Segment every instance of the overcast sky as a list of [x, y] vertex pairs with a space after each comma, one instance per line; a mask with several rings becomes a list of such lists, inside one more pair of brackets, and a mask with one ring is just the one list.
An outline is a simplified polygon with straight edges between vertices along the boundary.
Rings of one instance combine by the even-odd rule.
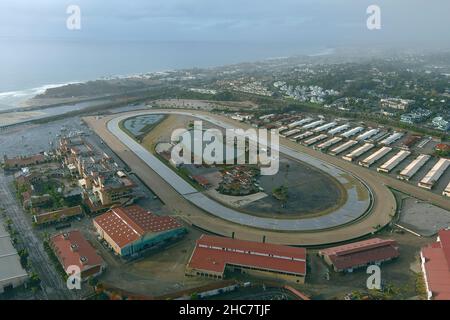
[[[0, 36], [4, 39], [40, 39], [45, 38], [66, 40], [77, 39], [100, 41], [190, 41], [289, 42], [302, 42], [306, 45], [336, 46], [341, 45], [365, 45], [369, 43], [420, 46], [428, 45], [450, 47], [450, 0], [252, 0], [58, 0], [0, 0]], [[366, 28], [366, 8], [372, 4], [377, 4], [381, 7], [382, 30], [370, 31]], [[80, 5], [82, 29], [78, 31], [70, 31], [66, 29], [66, 7], [71, 4]]]

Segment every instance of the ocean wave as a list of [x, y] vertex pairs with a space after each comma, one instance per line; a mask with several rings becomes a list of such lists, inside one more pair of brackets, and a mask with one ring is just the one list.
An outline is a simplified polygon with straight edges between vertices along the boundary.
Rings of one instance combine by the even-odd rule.
[[48, 89], [55, 88], [71, 84], [81, 83], [78, 81], [74, 81], [72, 82], [63, 83], [57, 84], [49, 84], [34, 88], [21, 90], [4, 92], [0, 92], [0, 98], [5, 97], [21, 97], [29, 95], [34, 95], [43, 93]]
[[331, 55], [336, 53], [336, 49], [334, 48], [328, 48], [312, 54], [307, 55], [310, 57], [317, 57], [322, 56]]
[[21, 90], [2, 92], [0, 92], [0, 110], [5, 110], [7, 109], [21, 107], [21, 104], [27, 100], [35, 96], [44, 93], [48, 89], [55, 88], [71, 84], [82, 83], [79, 81], [74, 81], [70, 82], [56, 84], [49, 84], [33, 88]]

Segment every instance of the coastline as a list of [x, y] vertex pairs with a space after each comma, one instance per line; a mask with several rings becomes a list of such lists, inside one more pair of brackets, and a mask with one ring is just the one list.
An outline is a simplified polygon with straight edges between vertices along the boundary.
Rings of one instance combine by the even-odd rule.
[[[30, 100], [39, 95], [45, 93], [47, 89], [51, 89], [58, 88], [73, 84], [85, 84], [88, 82], [100, 81], [123, 80], [135, 78], [140, 78], [144, 79], [149, 77], [167, 73], [198, 68], [194, 65], [190, 66], [170, 68], [161, 68], [161, 70], [135, 73], [137, 72], [132, 72], [124, 74], [118, 74], [105, 76], [105, 75], [83, 80], [70, 80], [66, 82], [57, 83], [47, 82], [32, 88], [3, 91], [0, 91], [0, 113], [23, 111], [33, 111], [25, 109], [31, 107], [43, 107], [33, 104]], [[299, 52], [298, 54], [288, 55], [271, 56], [264, 58], [256, 58], [252, 60], [244, 58], [240, 62], [232, 63], [225, 62], [207, 67], [198, 67], [203, 69], [218, 68], [248, 63], [257, 63], [267, 61], [282, 59], [287, 59], [299, 56], [312, 57], [319, 57], [327, 55], [332, 55], [336, 53], [336, 48], [316, 48], [308, 52]], [[66, 99], [58, 101], [53, 101], [45, 107], [49, 107], [53, 105], [59, 105], [77, 102], [80, 102], [82, 97], [73, 97], [72, 100]]]
[[22, 108], [26, 108], [29, 106], [27, 101], [28, 101], [37, 95], [44, 93], [47, 89], [56, 88], [62, 87], [67, 85], [79, 83], [84, 83], [81, 81], [69, 81], [69, 82], [57, 84], [47, 84], [37, 87], [19, 90], [0, 92], [0, 113], [15, 111], [18, 111]]

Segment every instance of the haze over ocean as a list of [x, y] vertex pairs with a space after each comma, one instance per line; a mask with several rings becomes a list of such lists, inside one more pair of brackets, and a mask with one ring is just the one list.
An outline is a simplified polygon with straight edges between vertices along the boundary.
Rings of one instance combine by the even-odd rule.
[[0, 84], [0, 110], [41, 92], [51, 86], [72, 82], [85, 81], [108, 77], [195, 67], [209, 67], [244, 62], [250, 62], [269, 58], [302, 54], [316, 54], [324, 52], [330, 52], [329, 48], [318, 47], [305, 49], [301, 44], [282, 44], [275, 46], [259, 43], [250, 44], [226, 42], [122, 42], [55, 41], [17, 41], [8, 39], [0, 44], [0, 59], [1, 63]]
[[446, 0], [434, 0], [432, 5], [426, 0], [377, 0], [381, 13], [381, 30], [369, 31], [366, 24], [368, 6], [373, 4], [373, 0], [279, 0], [275, 1], [243, 0], [214, 1], [210, 0], [136, 0], [125, 5], [122, 0], [99, 1], [77, 0], [76, 4], [81, 10], [81, 29], [73, 31], [67, 28], [68, 3], [58, 0], [5, 0], [0, 2], [0, 105], [13, 103], [20, 96], [24, 97], [43, 90], [42, 86], [97, 79], [103, 77], [185, 68], [215, 66], [257, 60], [274, 57], [316, 53], [326, 49], [352, 47], [366, 49], [376, 46], [397, 46], [422, 49], [441, 48], [449, 38], [450, 21], [447, 16], [450, 9], [450, 2]]

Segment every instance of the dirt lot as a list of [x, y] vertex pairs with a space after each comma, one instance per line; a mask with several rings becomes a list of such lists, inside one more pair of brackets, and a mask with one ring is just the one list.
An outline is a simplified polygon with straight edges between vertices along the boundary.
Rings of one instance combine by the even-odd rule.
[[417, 200], [417, 199], [405, 196], [402, 202], [401, 213], [399, 224], [424, 236], [431, 236], [437, 233], [441, 229], [448, 227], [450, 224], [450, 212], [446, 210], [425, 202]]

